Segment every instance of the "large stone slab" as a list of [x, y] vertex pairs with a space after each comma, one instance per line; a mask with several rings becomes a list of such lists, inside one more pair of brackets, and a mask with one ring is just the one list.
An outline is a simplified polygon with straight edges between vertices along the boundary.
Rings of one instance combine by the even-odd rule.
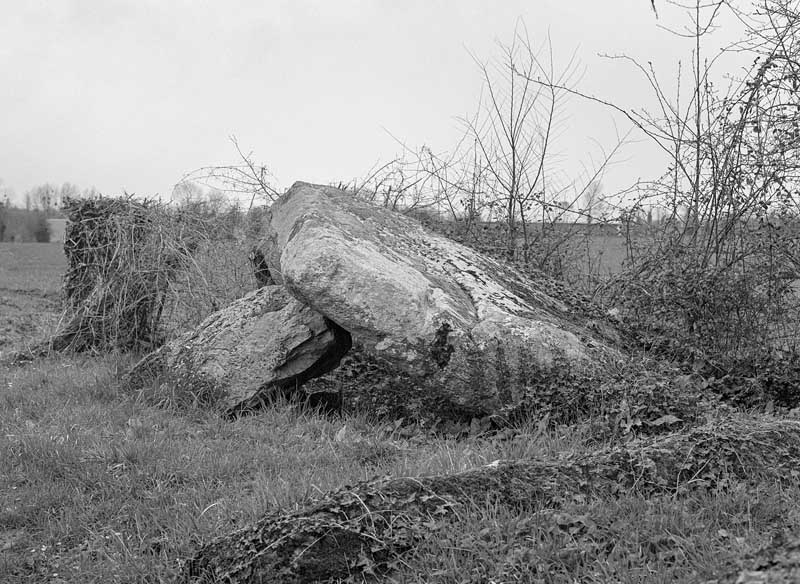
[[165, 345], [136, 364], [129, 375], [134, 378], [150, 377], [171, 386], [170, 391], [192, 391], [195, 387], [220, 396], [220, 402], [230, 413], [256, 404], [276, 390], [291, 390], [313, 377], [324, 374], [334, 368], [350, 347], [350, 336], [322, 315], [296, 300], [282, 286], [265, 286], [249, 294], [210, 316], [194, 330]]
[[619, 334], [597, 307], [548, 277], [530, 278], [514, 268], [426, 230], [421, 224], [403, 214], [380, 208], [336, 188], [297, 182], [272, 208], [268, 255], [287, 288], [299, 300], [349, 332], [365, 354], [378, 362], [382, 377], [400, 376], [415, 389], [445, 408], [453, 406], [469, 414], [488, 414], [524, 401], [533, 377], [554, 366], [584, 370], [604, 367], [606, 362], [621, 356]]

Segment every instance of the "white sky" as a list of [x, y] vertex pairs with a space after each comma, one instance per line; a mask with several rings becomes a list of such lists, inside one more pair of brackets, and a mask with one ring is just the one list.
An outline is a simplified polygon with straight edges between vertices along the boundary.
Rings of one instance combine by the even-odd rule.
[[[379, 161], [388, 161], [402, 150], [389, 132], [414, 148], [426, 143], [438, 152], [452, 147], [462, 132], [456, 117], [474, 112], [481, 89], [481, 75], [470, 53], [484, 60], [498, 56], [496, 41], [509, 42], [520, 17], [535, 44], [551, 36], [559, 65], [576, 53], [584, 73], [578, 88], [627, 106], [654, 103], [645, 82], [627, 63], [600, 58], [597, 53], [622, 54], [653, 63], [666, 80], [674, 76], [678, 58], [687, 59], [686, 45], [657, 26], [684, 22], [684, 11], [658, 1], [660, 20], [656, 20], [648, 0], [369, 0], [277, 0], [212, 2], [164, 0], [0, 0], [0, 179], [18, 195], [38, 184], [72, 182], [81, 188], [93, 186], [105, 194], [168, 195], [184, 174], [202, 166], [235, 162], [237, 156], [228, 138], [234, 134], [242, 147], [271, 169], [282, 189], [296, 180], [328, 183], [362, 176]], [[573, 98], [560, 113], [563, 130], [555, 144], [566, 173], [576, 175], [598, 155], [596, 142], [610, 149], [616, 142], [615, 123], [611, 113]], [[627, 148], [619, 164], [603, 181], [609, 189], [659, 174], [664, 163], [645, 142]], [[618, 118], [618, 132], [628, 129]]]

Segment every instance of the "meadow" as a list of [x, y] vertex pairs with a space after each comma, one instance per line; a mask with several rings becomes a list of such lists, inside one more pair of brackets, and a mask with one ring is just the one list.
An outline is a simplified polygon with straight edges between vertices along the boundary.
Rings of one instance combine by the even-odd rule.
[[[446, 435], [378, 420], [363, 414], [323, 415], [286, 402], [232, 421], [190, 404], [161, 406], [120, 382], [121, 374], [135, 361], [135, 355], [55, 355], [23, 365], [0, 363], [0, 582], [9, 583], [169, 582], [177, 577], [183, 563], [206, 541], [260, 518], [266, 511], [299, 509], [331, 490], [376, 476], [394, 477], [449, 474], [503, 459], [554, 460], [620, 444], [635, 444], [636, 427], [659, 431], [663, 410], [646, 417], [644, 407], [671, 408], [672, 399], [662, 378], [644, 374], [629, 383], [632, 401], [612, 422], [617, 432], [599, 432], [610, 425], [608, 415], [567, 425], [532, 418], [500, 433], [465, 432]], [[496, 500], [478, 500], [431, 527], [433, 535], [400, 557], [390, 573], [365, 578], [397, 583], [616, 582], [712, 582], [736, 569], [744, 558], [774, 541], [775, 536], [800, 527], [800, 491], [796, 477], [781, 482], [755, 475], [749, 480], [719, 476], [711, 488], [683, 488], [655, 495], [621, 484], [614, 493], [566, 494], [558, 509], [509, 507]], [[58, 319], [58, 294], [64, 261], [56, 244], [25, 244], [0, 247], [0, 322], [4, 353], [47, 335]], [[770, 422], [778, 414], [733, 411], [730, 407], [712, 404], [697, 413], [699, 422], [725, 417]]]
[[61, 244], [52, 243], [32, 243], [22, 244], [0, 243], [0, 358], [14, 347], [35, 341], [53, 330], [58, 320], [61, 280], [66, 264]]

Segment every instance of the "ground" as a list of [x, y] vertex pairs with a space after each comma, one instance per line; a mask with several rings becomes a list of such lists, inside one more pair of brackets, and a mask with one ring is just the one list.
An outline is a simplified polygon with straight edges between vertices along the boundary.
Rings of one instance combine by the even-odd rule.
[[[0, 364], [0, 583], [169, 582], [180, 575], [185, 562], [216, 537], [259, 521], [265, 514], [305, 513], [313, 501], [325, 501], [328, 493], [373, 477], [409, 477], [451, 474], [480, 467], [498, 459], [552, 461], [564, 456], [582, 457], [605, 447], [637, 448], [636, 433], [669, 431], [678, 416], [663, 415], [648, 422], [639, 404], [629, 403], [612, 419], [591, 418], [567, 426], [534, 418], [499, 433], [483, 433], [480, 427], [440, 435], [402, 423], [380, 422], [360, 415], [324, 416], [282, 403], [257, 414], [230, 421], [192, 404], [128, 388], [119, 380], [136, 356], [52, 356], [21, 366]], [[564, 491], [556, 506], [540, 502], [525, 508], [479, 497], [445, 517], [427, 519], [418, 527], [429, 536], [382, 565], [377, 580], [397, 583], [624, 582], [724, 582], [764, 546], [779, 546], [782, 538], [800, 528], [800, 490], [797, 476], [743, 478], [719, 468], [712, 482], [703, 472], [688, 478], [686, 490], [679, 485], [654, 494], [621, 481], [594, 492]], [[42, 338], [58, 319], [58, 289], [64, 264], [58, 245], [28, 244], [0, 246], [0, 325], [3, 354]], [[723, 407], [704, 414], [712, 420], [730, 415], [748, 420], [746, 424], [773, 423], [776, 416], [758, 412], [732, 413]], [[363, 563], [351, 581], [369, 579], [370, 564]], [[667, 391], [655, 378], [653, 391]]]
[[61, 244], [51, 243], [34, 243], [22, 244], [0, 243], [0, 361], [12, 348], [21, 349], [28, 343], [40, 339], [57, 325], [61, 280], [66, 264]]

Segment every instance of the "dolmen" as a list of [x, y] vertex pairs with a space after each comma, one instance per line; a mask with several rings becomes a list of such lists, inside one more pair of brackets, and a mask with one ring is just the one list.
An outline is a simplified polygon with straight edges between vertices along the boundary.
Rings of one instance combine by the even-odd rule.
[[380, 207], [334, 187], [297, 182], [271, 207], [268, 232], [261, 246], [275, 284], [260, 288], [210, 316], [202, 325], [158, 349], [135, 366], [131, 375], [153, 374], [166, 383], [205, 388], [219, 396], [227, 412], [235, 412], [269, 400], [276, 392], [335, 393], [347, 403], [363, 404], [393, 415], [429, 415], [464, 418], [499, 415], [524, 408], [544, 376], [556, 374], [600, 375], [625, 354], [623, 335], [609, 315], [564, 284], [533, 270], [523, 271], [435, 233], [403, 213]]

